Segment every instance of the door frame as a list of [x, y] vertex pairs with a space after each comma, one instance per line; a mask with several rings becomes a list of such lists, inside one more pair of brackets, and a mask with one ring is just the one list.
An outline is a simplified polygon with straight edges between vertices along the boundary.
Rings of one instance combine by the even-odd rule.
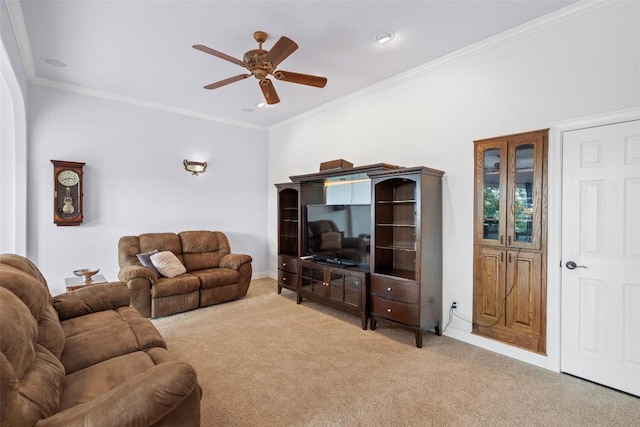
[[563, 136], [565, 132], [588, 128], [608, 125], [636, 120], [640, 120], [640, 106], [627, 109], [552, 123], [550, 127], [548, 155], [548, 236], [556, 236], [548, 239], [547, 254], [547, 355], [547, 368], [557, 372], [561, 372], [561, 365], [560, 361], [562, 328], [561, 321], [561, 296], [562, 286], [561, 279], [562, 231], [562, 182], [563, 162], [562, 158], [563, 146]]

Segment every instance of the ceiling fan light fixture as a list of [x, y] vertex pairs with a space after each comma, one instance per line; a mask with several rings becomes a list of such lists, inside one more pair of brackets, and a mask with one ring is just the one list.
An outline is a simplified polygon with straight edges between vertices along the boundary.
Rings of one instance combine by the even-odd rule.
[[379, 44], [384, 44], [388, 43], [395, 38], [395, 34], [393, 31], [389, 30], [380, 30], [374, 34], [374, 41]]
[[192, 173], [192, 175], [197, 175], [206, 171], [207, 166], [207, 162], [190, 161], [185, 159], [183, 162], [184, 167], [187, 171]]

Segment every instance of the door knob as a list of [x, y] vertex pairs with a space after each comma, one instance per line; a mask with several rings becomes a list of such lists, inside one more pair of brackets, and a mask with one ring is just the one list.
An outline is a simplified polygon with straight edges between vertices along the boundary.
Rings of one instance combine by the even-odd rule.
[[565, 263], [565, 265], [568, 269], [573, 270], [577, 268], [587, 268], [586, 266], [582, 266], [578, 265], [573, 261], [569, 261]]

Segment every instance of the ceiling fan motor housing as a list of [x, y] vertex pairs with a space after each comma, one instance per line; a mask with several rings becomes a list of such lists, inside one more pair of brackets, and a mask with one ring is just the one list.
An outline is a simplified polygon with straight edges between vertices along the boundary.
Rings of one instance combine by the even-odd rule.
[[267, 75], [273, 71], [271, 64], [267, 62], [264, 62], [264, 58], [267, 54], [269, 52], [261, 49], [255, 49], [249, 51], [244, 54], [243, 59], [245, 63], [246, 68], [258, 79], [263, 79], [267, 77]]

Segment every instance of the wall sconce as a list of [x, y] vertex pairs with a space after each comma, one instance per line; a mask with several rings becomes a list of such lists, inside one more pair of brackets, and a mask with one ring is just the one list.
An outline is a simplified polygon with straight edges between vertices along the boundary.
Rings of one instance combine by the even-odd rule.
[[199, 173], [203, 173], [205, 172], [207, 167], [207, 163], [203, 162], [189, 161], [185, 159], [183, 162], [185, 169], [186, 170], [190, 172], [194, 175], [198, 175]]

